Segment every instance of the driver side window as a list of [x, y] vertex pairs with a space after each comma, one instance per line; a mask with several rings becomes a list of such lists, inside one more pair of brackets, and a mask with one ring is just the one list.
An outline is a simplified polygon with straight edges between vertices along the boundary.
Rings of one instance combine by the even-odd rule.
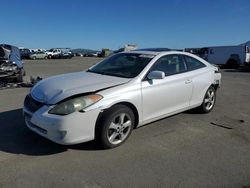
[[186, 72], [187, 70], [186, 64], [185, 64], [182, 56], [180, 55], [166, 55], [157, 60], [153, 66], [152, 65], [151, 71], [160, 71], [164, 72], [166, 76], [171, 75], [177, 74], [179, 73]]

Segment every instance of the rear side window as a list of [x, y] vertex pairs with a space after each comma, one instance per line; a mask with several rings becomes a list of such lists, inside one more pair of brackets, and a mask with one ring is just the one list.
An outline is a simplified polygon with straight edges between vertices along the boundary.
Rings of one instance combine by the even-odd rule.
[[177, 74], [180, 73], [187, 71], [187, 68], [184, 62], [184, 60], [182, 56], [180, 55], [167, 55], [162, 57], [152, 66], [151, 71], [162, 71], [164, 72], [166, 76], [171, 75]]
[[185, 60], [187, 64], [190, 71], [198, 69], [205, 67], [206, 67], [206, 65], [198, 60], [192, 57], [188, 56], [184, 56], [185, 58]]

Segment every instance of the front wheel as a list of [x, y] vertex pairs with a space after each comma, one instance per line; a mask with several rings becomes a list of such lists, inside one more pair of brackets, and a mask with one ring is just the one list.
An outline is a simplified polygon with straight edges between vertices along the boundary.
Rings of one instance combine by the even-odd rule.
[[125, 142], [127, 140], [131, 133], [134, 126], [135, 119], [133, 111], [131, 109], [124, 105], [116, 105], [104, 112], [103, 116], [100, 120], [99, 124], [97, 128], [97, 138], [103, 148], [113, 148], [119, 146]]
[[203, 113], [207, 113], [211, 112], [214, 107], [216, 99], [216, 92], [214, 88], [215, 87], [210, 86], [206, 92], [205, 96], [204, 97], [202, 105], [199, 107], [198, 108], [199, 112]]

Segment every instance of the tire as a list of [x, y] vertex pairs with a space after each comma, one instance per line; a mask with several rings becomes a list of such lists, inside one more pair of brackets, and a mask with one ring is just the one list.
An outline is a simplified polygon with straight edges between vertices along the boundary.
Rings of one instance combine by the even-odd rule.
[[239, 64], [235, 59], [229, 59], [226, 64], [226, 67], [229, 68], [234, 69], [238, 69], [240, 65]]
[[214, 87], [210, 86], [206, 92], [203, 100], [203, 103], [197, 108], [198, 112], [203, 113], [208, 113], [212, 111], [214, 107], [216, 100], [216, 91]]
[[52, 59], [52, 56], [50, 55], [48, 55], [48, 59]]
[[35, 56], [31, 59], [36, 60], [36, 57]]
[[134, 127], [135, 121], [135, 117], [133, 112], [131, 109], [124, 105], [116, 105], [104, 112], [104, 113], [97, 123], [97, 132], [96, 138], [102, 148], [106, 149], [111, 148], [117, 147], [124, 143], [127, 140], [131, 133]]

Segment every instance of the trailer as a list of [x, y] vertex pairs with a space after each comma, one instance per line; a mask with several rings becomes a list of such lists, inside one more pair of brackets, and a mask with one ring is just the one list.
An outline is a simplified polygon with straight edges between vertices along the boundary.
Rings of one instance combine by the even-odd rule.
[[225, 65], [228, 67], [233, 68], [237, 68], [242, 65], [249, 65], [250, 61], [250, 50], [249, 46], [245, 45], [237, 45], [233, 46], [217, 46], [198, 48], [186, 48], [185, 51], [188, 52], [192, 53], [204, 59], [213, 64], [221, 65]]

